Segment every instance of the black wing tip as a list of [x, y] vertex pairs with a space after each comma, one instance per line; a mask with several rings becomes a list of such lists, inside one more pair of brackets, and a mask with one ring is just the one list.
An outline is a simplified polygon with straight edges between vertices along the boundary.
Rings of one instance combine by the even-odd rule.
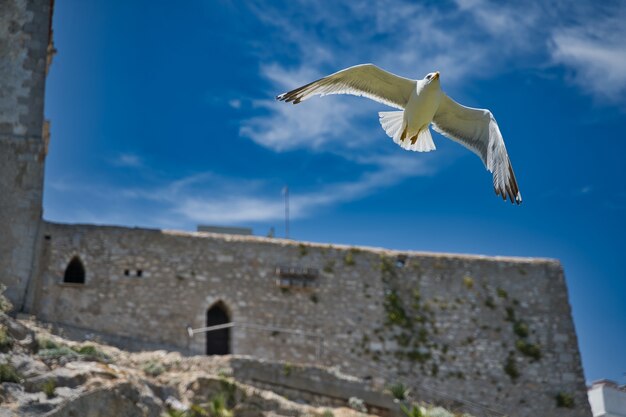
[[302, 101], [302, 97], [305, 90], [312, 85], [322, 80], [322, 79], [312, 82], [290, 91], [282, 94], [276, 97], [277, 100], [287, 102], [291, 102], [294, 104], [298, 104]]
[[293, 104], [297, 104], [301, 102], [301, 97], [297, 94], [300, 92], [297, 90], [295, 90], [285, 93], [276, 96], [276, 100], [281, 101], [288, 102], [286, 103], [292, 102]]
[[508, 198], [512, 204], [521, 205], [522, 199], [516, 179], [511, 165], [509, 160], [508, 170], [509, 172], [509, 176], [508, 183], [503, 187], [497, 188], [494, 183], [494, 190], [497, 195], [501, 196], [505, 202]]
[[518, 189], [514, 194], [511, 189], [508, 185], [505, 190], [494, 188], [495, 194], [502, 197], [503, 201], [507, 201], [507, 199], [513, 204], [520, 206], [522, 202], [523, 201], [520, 193]]

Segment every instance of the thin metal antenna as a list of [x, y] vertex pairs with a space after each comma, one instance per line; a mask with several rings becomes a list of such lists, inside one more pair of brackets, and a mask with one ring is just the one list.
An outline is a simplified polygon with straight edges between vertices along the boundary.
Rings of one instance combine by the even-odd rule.
[[287, 239], [289, 239], [289, 189], [287, 185], [283, 188], [283, 193], [285, 197], [285, 234]]

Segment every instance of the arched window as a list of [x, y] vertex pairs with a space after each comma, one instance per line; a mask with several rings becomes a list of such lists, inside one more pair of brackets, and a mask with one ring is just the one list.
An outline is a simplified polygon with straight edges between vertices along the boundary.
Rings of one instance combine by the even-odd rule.
[[[230, 328], [226, 328], [222, 329], [216, 330], [206, 332], [206, 355], [225, 355], [230, 353]], [[230, 319], [225, 306], [222, 302], [218, 302], [211, 307], [207, 312], [207, 320], [206, 327], [229, 323]]]
[[68, 283], [72, 283], [85, 284], [85, 269], [79, 257], [75, 256], [69, 263], [65, 271], [64, 278], [63, 282]]

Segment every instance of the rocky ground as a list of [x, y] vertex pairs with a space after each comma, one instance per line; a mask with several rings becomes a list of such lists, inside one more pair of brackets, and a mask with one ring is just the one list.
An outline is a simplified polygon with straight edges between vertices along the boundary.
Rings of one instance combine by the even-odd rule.
[[[16, 416], [85, 417], [114, 416], [118, 417], [133, 416], [222, 417], [241, 416], [245, 417], [268, 416], [354, 417], [367, 415], [367, 411], [357, 398], [349, 400], [352, 408], [325, 406], [292, 401], [269, 390], [246, 384], [234, 377], [233, 362], [236, 358], [229, 356], [206, 356], [184, 357], [174, 352], [159, 351], [131, 353], [98, 343], [77, 343], [52, 334], [44, 327], [32, 321], [18, 321], [0, 312], [0, 417]], [[431, 415], [444, 417], [453, 415], [442, 409], [416, 408], [403, 412], [410, 417]], [[390, 414], [403, 414], [399, 409]]]

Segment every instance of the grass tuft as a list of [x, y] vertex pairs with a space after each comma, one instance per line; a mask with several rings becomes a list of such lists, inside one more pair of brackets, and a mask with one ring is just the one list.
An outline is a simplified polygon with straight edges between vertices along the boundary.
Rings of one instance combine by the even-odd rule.
[[55, 392], [56, 386], [55, 380], [49, 379], [43, 384], [42, 389], [48, 399], [55, 397], [56, 396]]
[[573, 396], [569, 393], [559, 392], [555, 397], [557, 407], [562, 408], [570, 408], [570, 409], [574, 408], [575, 404]]
[[391, 385], [387, 387], [387, 391], [397, 400], [402, 401], [406, 400], [410, 392], [410, 389], [400, 382], [392, 384]]
[[144, 373], [150, 376], [155, 377], [159, 376], [160, 375], [165, 372], [165, 369], [162, 364], [157, 361], [153, 360], [144, 363], [141, 368]]
[[14, 366], [8, 363], [3, 363], [5, 364], [0, 364], [0, 383], [8, 382], [19, 383], [21, 382], [22, 378], [18, 371], [16, 370]]
[[515, 382], [519, 377], [520, 373], [517, 367], [514, 356], [511, 352], [508, 356], [505, 362], [504, 366], [504, 370], [507, 375], [511, 378], [511, 380]]

